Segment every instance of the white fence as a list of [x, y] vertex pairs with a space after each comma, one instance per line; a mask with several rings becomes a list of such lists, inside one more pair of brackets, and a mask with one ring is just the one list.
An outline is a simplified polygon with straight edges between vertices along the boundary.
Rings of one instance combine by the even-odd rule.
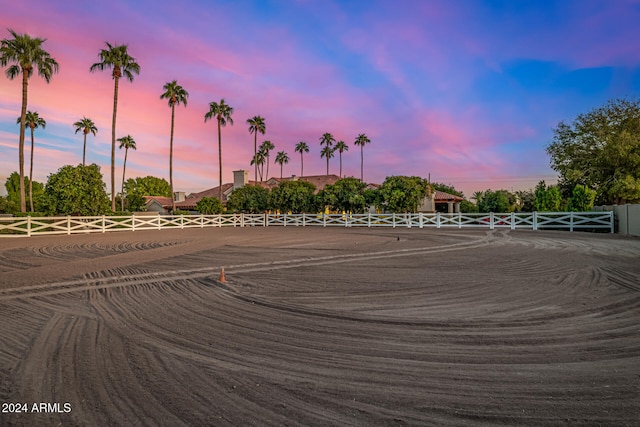
[[114, 231], [126, 231], [219, 227], [283, 226], [362, 227], [448, 228], [525, 229], [537, 230], [546, 229], [560, 230], [601, 229], [614, 233], [614, 218], [612, 212], [532, 212], [534, 213], [443, 214], [439, 213], [431, 214], [418, 213], [414, 214], [243, 214], [217, 215], [140, 216], [36, 217], [0, 218], [0, 236], [60, 234], [104, 233]]
[[640, 204], [626, 204], [624, 205], [612, 205], [598, 206], [594, 207], [594, 211], [610, 211], [614, 213], [616, 232], [625, 235], [640, 236]]

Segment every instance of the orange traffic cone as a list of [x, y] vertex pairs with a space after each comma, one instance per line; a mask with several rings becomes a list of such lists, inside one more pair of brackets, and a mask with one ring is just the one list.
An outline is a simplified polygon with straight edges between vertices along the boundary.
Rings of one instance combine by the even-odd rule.
[[226, 280], [224, 271], [224, 267], [222, 267], [220, 275], [219, 280], [221, 283], [226, 283]]

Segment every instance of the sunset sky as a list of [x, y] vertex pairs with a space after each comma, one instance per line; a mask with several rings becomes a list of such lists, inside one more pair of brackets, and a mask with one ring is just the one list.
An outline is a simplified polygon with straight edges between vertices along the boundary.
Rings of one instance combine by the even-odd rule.
[[[300, 174], [300, 156], [294, 152], [295, 143], [306, 140], [312, 151], [305, 155], [305, 175], [325, 174], [326, 164], [320, 157], [319, 136], [328, 131], [351, 147], [343, 156], [343, 175], [360, 177], [360, 151], [352, 142], [363, 132], [373, 141], [364, 150], [365, 182], [381, 183], [389, 175], [417, 175], [454, 186], [470, 197], [477, 189], [531, 189], [540, 179], [556, 182], [544, 149], [551, 140], [553, 127], [616, 98], [638, 98], [640, 89], [640, 0], [481, 1], [477, 0], [387, 0], [161, 1], [0, 1], [0, 38], [10, 38], [9, 29], [47, 39], [44, 47], [61, 66], [48, 85], [38, 75], [30, 79], [28, 108], [47, 120], [47, 129], [36, 129], [34, 179], [43, 182], [63, 165], [82, 163], [82, 133], [75, 134], [72, 124], [85, 116], [95, 120], [100, 132], [87, 138], [87, 162], [100, 164], [106, 183], [109, 179], [113, 82], [110, 72], [88, 72], [105, 43], [126, 43], [142, 70], [132, 83], [120, 80], [117, 137], [132, 135], [138, 150], [128, 154], [127, 177], [152, 175], [169, 179], [170, 108], [160, 96], [164, 84], [174, 79], [190, 93], [187, 107], [177, 107], [174, 143], [174, 190], [196, 192], [218, 185], [217, 132], [214, 122], [203, 123], [209, 102], [223, 99], [234, 108], [234, 125], [223, 128], [223, 181], [232, 182], [232, 170], [252, 168], [253, 142], [245, 120], [256, 115], [265, 116], [267, 132], [257, 141], [272, 140], [276, 151], [286, 151], [291, 159], [283, 175]], [[11, 172], [18, 170], [18, 141], [21, 94], [21, 79], [7, 80], [3, 72], [0, 81], [0, 189]], [[116, 150], [116, 183], [121, 182], [124, 151]], [[331, 159], [330, 173], [338, 174], [338, 158]], [[279, 176], [279, 166], [270, 164], [270, 175]]]

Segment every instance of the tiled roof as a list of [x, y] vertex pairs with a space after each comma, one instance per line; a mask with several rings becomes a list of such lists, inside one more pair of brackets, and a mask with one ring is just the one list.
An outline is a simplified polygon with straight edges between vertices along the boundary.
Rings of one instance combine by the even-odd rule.
[[462, 199], [464, 198], [437, 190], [435, 190], [434, 196], [434, 200], [437, 202], [445, 202], [450, 201], [459, 202], [465, 199]]

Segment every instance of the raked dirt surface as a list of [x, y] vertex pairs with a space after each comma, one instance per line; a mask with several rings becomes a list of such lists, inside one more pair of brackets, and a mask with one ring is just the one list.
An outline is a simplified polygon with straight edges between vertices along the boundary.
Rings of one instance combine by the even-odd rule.
[[[0, 425], [40, 426], [227, 425], [373, 426], [570, 425], [640, 426], [640, 239], [601, 234], [539, 231], [258, 227], [127, 232], [88, 235], [0, 239]], [[218, 281], [223, 266], [227, 283]]]

